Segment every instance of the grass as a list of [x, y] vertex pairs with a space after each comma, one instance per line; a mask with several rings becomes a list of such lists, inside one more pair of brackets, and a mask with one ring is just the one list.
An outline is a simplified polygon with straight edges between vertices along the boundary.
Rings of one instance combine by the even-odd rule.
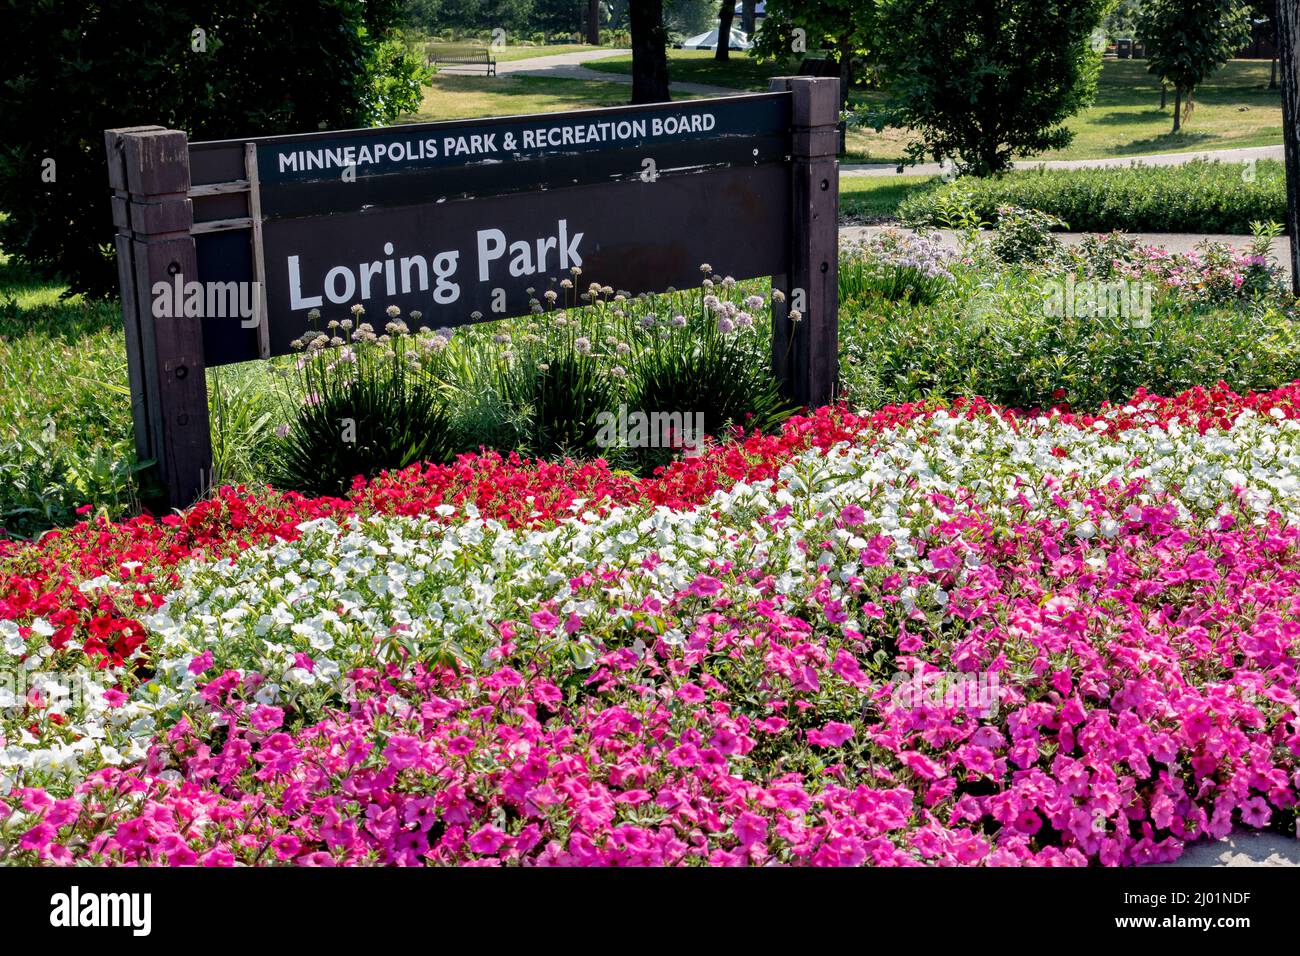
[[[1270, 68], [1267, 60], [1238, 60], [1230, 62], [1197, 91], [1195, 109], [1179, 135], [1172, 135], [1172, 105], [1161, 111], [1158, 83], [1146, 70], [1146, 61], [1106, 60], [1103, 66], [1096, 103], [1066, 123], [1076, 136], [1071, 146], [1033, 158], [1047, 160], [1069, 160], [1275, 145], [1283, 141], [1280, 92], [1267, 90]], [[669, 51], [670, 79], [765, 92], [771, 76], [789, 74], [797, 64], [759, 63], [741, 54], [719, 64], [709, 51]], [[854, 162], [899, 162], [912, 138], [908, 130], [889, 128], [881, 132], [858, 129], [849, 130], [847, 159]], [[632, 60], [628, 55], [586, 64], [591, 70], [629, 74]], [[857, 89], [850, 98], [854, 107], [871, 107], [883, 104], [883, 91]]]
[[60, 299], [61, 286], [38, 280], [0, 253], [0, 528], [20, 535], [71, 520], [79, 504], [94, 502], [115, 513], [131, 508], [135, 499], [135, 459], [121, 320], [116, 303], [88, 302], [78, 297]]
[[[684, 50], [673, 49], [668, 51], [670, 81], [697, 83], [758, 92], [767, 92], [771, 76], [789, 75], [798, 66], [798, 62], [758, 62], [747, 55], [733, 51], [728, 61], [716, 61], [712, 51]], [[630, 55], [602, 59], [584, 64], [588, 69], [631, 76], [632, 60]]]
[[[135, 451], [125, 344], [119, 302], [65, 297], [62, 283], [39, 279], [0, 252], [0, 531], [19, 538], [74, 521], [81, 505], [113, 517], [134, 511], [140, 504], [142, 468]], [[254, 450], [279, 423], [274, 363], [248, 363], [208, 371], [210, 417], [214, 450], [213, 483], [257, 481], [263, 470]]]
[[505, 62], [511, 62], [541, 57], [592, 51], [594, 48], [586, 44], [556, 44], [554, 45], [509, 45], [493, 49], [492, 54], [498, 63]]
[[[1141, 61], [1105, 61], [1095, 104], [1068, 122], [1076, 137], [1070, 147], [1031, 158], [1045, 160], [1070, 160], [1276, 145], [1282, 141], [1280, 93], [1267, 90], [1269, 62], [1233, 60], [1199, 89], [1195, 110], [1177, 137], [1171, 133], [1172, 107], [1160, 111], [1158, 86]], [[626, 104], [629, 95], [626, 85], [585, 80], [528, 76], [477, 77], [444, 75], [433, 78], [419, 112], [404, 119], [417, 121], [550, 112]], [[699, 83], [757, 92], [767, 90], [771, 76], [790, 74], [796, 63], [760, 63], [742, 54], [720, 63], [707, 51], [669, 50], [669, 65], [671, 81]], [[912, 136], [908, 130], [888, 128], [880, 132], [855, 126], [847, 132], [845, 161], [851, 163], [901, 163]], [[609, 74], [630, 75], [630, 54], [586, 63], [588, 69]], [[883, 104], [883, 91], [858, 89], [850, 96], [853, 108], [869, 108]], [[539, 50], [537, 56], [587, 46], [549, 48], [516, 48], [521, 51]], [[693, 95], [678, 93], [674, 98], [689, 99]]]
[[[586, 80], [529, 76], [500, 76], [496, 77], [437, 75], [425, 90], [424, 99], [419, 112], [403, 117], [402, 122], [421, 122], [476, 118], [480, 117], [555, 112], [624, 105], [629, 102], [630, 88], [623, 84], [594, 82]], [[679, 99], [692, 97], [682, 94]]]
[[916, 175], [901, 175], [897, 176], [842, 176], [840, 182], [840, 201], [841, 219], [846, 222], [857, 223], [869, 223], [897, 219], [897, 209], [903, 201], [915, 194], [927, 192], [940, 182], [939, 177]]
[[[1161, 111], [1158, 83], [1146, 70], [1146, 61], [1106, 60], [1103, 65], [1095, 104], [1066, 122], [1076, 137], [1067, 148], [1033, 156], [1032, 160], [1076, 160], [1276, 145], [1283, 141], [1280, 92], [1266, 90], [1271, 65], [1266, 60], [1232, 60], [1197, 91], [1195, 109], [1178, 135], [1172, 134], [1172, 94], [1167, 109]], [[888, 128], [879, 133], [871, 129], [849, 131], [850, 154], [869, 156], [872, 162], [895, 161], [904, 154], [911, 137], [907, 130]], [[863, 107], [879, 106], [885, 98], [881, 91], [854, 91], [853, 105]]]

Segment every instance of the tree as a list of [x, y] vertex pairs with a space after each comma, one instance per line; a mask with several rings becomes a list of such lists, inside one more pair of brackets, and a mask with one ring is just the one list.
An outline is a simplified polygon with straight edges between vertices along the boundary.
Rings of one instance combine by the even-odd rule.
[[587, 43], [594, 46], [600, 46], [600, 32], [601, 0], [588, 0], [586, 23], [587, 28], [586, 33]]
[[742, 10], [741, 29], [751, 40], [755, 30], [756, 14], [756, 6], [757, 0], [742, 0]]
[[1287, 223], [1290, 243], [1292, 286], [1295, 295], [1300, 298], [1300, 3], [1295, 0], [1279, 0], [1276, 11], [1277, 17], [1276, 23], [1282, 93], [1287, 198], [1288, 202]]
[[1148, 59], [1148, 71], [1173, 87], [1175, 94], [1173, 132], [1178, 133], [1193, 107], [1195, 90], [1205, 79], [1224, 65], [1246, 44], [1250, 36], [1249, 9], [1241, 0], [1147, 0], [1138, 19], [1138, 36], [1145, 47]]
[[793, 54], [802, 56], [810, 51], [825, 49], [831, 51], [839, 68], [841, 83], [841, 103], [847, 106], [854, 79], [854, 61], [856, 57], [866, 57], [875, 54], [877, 23], [876, 4], [859, 0], [820, 0], [811, 4], [801, 0], [767, 0], [765, 8], [766, 16], [755, 37], [755, 52], [761, 60], [784, 60]]
[[694, 36], [709, 29], [714, 19], [717, 8], [717, 0], [664, 0], [664, 25], [671, 35], [675, 32], [687, 36]]
[[1067, 146], [1074, 136], [1063, 123], [1094, 98], [1102, 54], [1091, 40], [1111, 0], [884, 0], [882, 20], [889, 23], [891, 43], [880, 67], [890, 95], [885, 109], [877, 115], [877, 125], [913, 129], [920, 137], [908, 149], [913, 162], [929, 154], [937, 160], [954, 159], [962, 170], [984, 176], [1005, 171], [1015, 157]]
[[631, 102], [635, 104], [670, 101], [666, 46], [667, 38], [663, 20], [663, 0], [635, 0], [629, 7], [629, 24], [632, 41], [633, 65], [633, 92]]
[[734, 18], [734, 0], [721, 0], [719, 19], [718, 38], [715, 53], [715, 59], [721, 61], [729, 60], [730, 39]]
[[104, 0], [74, 4], [0, 0], [0, 17], [7, 25], [5, 69], [0, 85], [0, 206], [8, 215], [0, 224], [0, 246], [39, 273], [65, 278], [71, 290], [105, 296], [117, 290], [103, 131], [108, 128], [158, 124], [186, 131], [197, 140], [363, 126], [388, 120], [419, 105], [423, 68], [399, 41], [384, 42], [401, 20], [401, 0], [327, 0], [313, 6], [309, 17], [295, 0]]

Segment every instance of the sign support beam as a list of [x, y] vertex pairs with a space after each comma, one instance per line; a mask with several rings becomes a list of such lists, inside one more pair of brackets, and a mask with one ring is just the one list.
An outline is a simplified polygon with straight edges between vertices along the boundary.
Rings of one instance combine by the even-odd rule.
[[773, 371], [788, 397], [797, 405], [813, 408], [834, 402], [838, 389], [838, 121], [840, 96], [838, 78], [778, 77], [771, 79], [771, 92], [791, 92], [793, 100], [792, 209], [789, 270], [785, 276], [774, 277], [773, 285], [786, 295], [783, 307], [773, 309]]
[[[127, 345], [137, 452], [142, 460], [152, 460], [164, 492], [162, 500], [148, 503], [182, 509], [201, 497], [211, 483], [212, 449], [209, 427], [201, 318], [185, 315], [184, 283], [198, 280], [191, 203], [187, 194], [190, 184], [187, 137], [184, 133], [150, 126], [109, 130], [105, 134], [113, 199], [117, 254]], [[158, 282], [166, 285], [171, 317], [155, 318], [153, 290]]]

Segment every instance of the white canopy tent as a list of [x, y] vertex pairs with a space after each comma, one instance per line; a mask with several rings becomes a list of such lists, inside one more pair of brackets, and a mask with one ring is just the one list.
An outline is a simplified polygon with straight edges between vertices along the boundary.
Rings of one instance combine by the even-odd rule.
[[[712, 50], [718, 47], [719, 30], [715, 28], [709, 32], [684, 40], [682, 44], [683, 49]], [[734, 26], [730, 32], [729, 49], [735, 50], [746, 51], [750, 49], [752, 45], [746, 34]]]

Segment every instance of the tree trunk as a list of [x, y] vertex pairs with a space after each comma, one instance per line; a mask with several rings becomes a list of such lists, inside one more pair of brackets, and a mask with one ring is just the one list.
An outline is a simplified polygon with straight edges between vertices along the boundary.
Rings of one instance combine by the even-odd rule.
[[743, 0], [742, 5], [742, 31], [746, 33], [747, 37], [752, 41], [755, 28], [756, 12], [756, 4], [757, 0]]
[[1175, 85], [1174, 111], [1173, 133], [1178, 133], [1181, 128], [1183, 91], [1181, 84]]
[[734, 0], [722, 0], [719, 15], [719, 34], [715, 54], [715, 59], [721, 61], [729, 60], [729, 49], [730, 35], [734, 19]]
[[1290, 237], [1292, 287], [1295, 294], [1300, 297], [1300, 0], [1278, 0], [1277, 34], [1282, 91], [1287, 200], [1287, 230]]
[[844, 37], [838, 44], [839, 71], [840, 77], [841, 109], [847, 109], [853, 78], [853, 50], [850, 40]]
[[600, 46], [600, 0], [588, 0], [587, 23], [587, 43], [594, 46]]
[[665, 102], [670, 100], [666, 45], [666, 33], [663, 23], [663, 0], [635, 0], [629, 4], [629, 18], [632, 41], [633, 67], [633, 104]]
[[1161, 87], [1161, 101], [1160, 108], [1163, 112], [1167, 107], [1167, 101], [1168, 87], [1162, 80]]

